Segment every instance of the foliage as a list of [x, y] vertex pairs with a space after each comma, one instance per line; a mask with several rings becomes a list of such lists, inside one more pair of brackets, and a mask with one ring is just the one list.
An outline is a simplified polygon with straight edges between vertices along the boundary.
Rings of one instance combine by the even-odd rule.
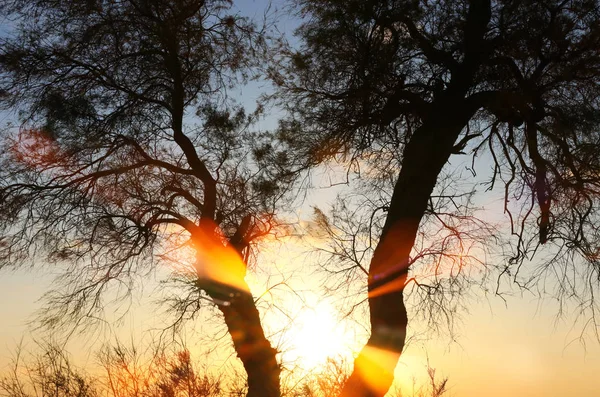
[[[105, 346], [97, 355], [101, 370], [94, 372], [94, 376], [75, 366], [70, 356], [58, 345], [51, 343], [40, 343], [37, 347], [37, 354], [27, 353], [22, 347], [18, 348], [11, 372], [0, 377], [0, 397], [93, 397], [102, 396], [119, 397], [224, 397], [243, 396], [246, 392], [245, 385], [237, 383], [235, 377], [240, 374], [233, 373], [233, 380], [222, 375], [216, 376], [196, 363], [188, 349], [184, 347], [154, 347], [145, 352], [140, 351], [140, 347], [126, 346], [118, 342], [111, 346]], [[305, 375], [300, 381], [291, 378], [293, 386], [281, 393], [287, 397], [334, 397], [338, 395], [348, 376], [348, 367], [344, 361], [329, 359], [325, 367]], [[390, 395], [396, 397], [440, 397], [447, 392], [447, 378], [438, 381], [435, 369], [427, 367], [428, 384], [414, 384], [411, 391], [396, 386]], [[292, 378], [296, 375], [287, 374]]]

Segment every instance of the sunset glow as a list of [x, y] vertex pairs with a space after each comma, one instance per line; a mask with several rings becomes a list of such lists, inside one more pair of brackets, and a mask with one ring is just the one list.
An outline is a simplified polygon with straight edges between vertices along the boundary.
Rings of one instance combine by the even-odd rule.
[[292, 326], [286, 333], [285, 339], [290, 347], [283, 352], [283, 361], [295, 364], [306, 370], [312, 370], [325, 364], [329, 358], [335, 359], [350, 353], [350, 346], [354, 343], [353, 338], [346, 321], [338, 321], [334, 308], [326, 302], [320, 302], [314, 306], [302, 309], [293, 322]]

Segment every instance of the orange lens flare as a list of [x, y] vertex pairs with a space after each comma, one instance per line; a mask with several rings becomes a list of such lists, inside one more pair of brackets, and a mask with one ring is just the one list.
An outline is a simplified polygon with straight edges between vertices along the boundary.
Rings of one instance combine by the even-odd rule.
[[368, 293], [369, 298], [371, 298], [383, 295], [394, 292], [400, 291], [404, 289], [405, 285], [406, 277], [396, 277], [390, 281], [372, 290]]
[[233, 247], [224, 245], [218, 237], [215, 231], [217, 227], [213, 222], [203, 220], [199, 231], [193, 239], [193, 245], [196, 250], [196, 260], [195, 265], [197, 274], [199, 279], [205, 281], [209, 281], [230, 287], [237, 290], [247, 292], [248, 288], [247, 284], [244, 279], [246, 274], [246, 265], [240, 256]]
[[388, 372], [386, 368], [395, 368], [398, 361], [399, 353], [366, 345], [361, 352], [360, 356], [355, 361], [355, 370], [368, 386], [376, 395], [383, 395], [387, 392], [390, 385], [390, 380], [394, 375]]

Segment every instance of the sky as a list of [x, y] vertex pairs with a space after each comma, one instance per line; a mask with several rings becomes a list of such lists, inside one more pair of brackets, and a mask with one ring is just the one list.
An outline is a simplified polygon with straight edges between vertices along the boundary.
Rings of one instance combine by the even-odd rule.
[[[591, 396], [600, 388], [600, 345], [592, 338], [578, 339], [581, 325], [574, 325], [574, 318], [569, 316], [557, 320], [555, 303], [548, 299], [541, 301], [531, 295], [507, 297], [505, 302], [498, 297], [475, 296], [467, 302], [468, 313], [462, 313], [456, 327], [454, 336], [416, 333], [423, 330], [423, 321], [415, 320], [411, 325], [413, 332], [409, 334], [410, 341], [396, 370], [401, 386], [410, 388], [414, 378], [419, 386], [425, 379], [427, 365], [436, 369], [437, 377], [449, 377], [450, 396], [471, 397], [484, 395], [492, 397], [510, 395], [538, 397]], [[288, 367], [308, 349], [326, 349], [335, 346], [330, 352], [333, 356], [341, 355], [348, 359], [352, 356], [350, 349], [358, 349], [366, 336], [356, 324], [350, 324], [351, 331], [338, 332], [328, 319], [340, 317], [334, 310], [336, 299], [335, 294], [327, 306], [330, 316], [319, 310], [323, 307], [317, 275], [307, 270], [307, 263], [300, 259], [301, 253], [297, 255], [282, 256], [262, 268], [263, 272], [276, 269], [270, 283], [276, 283], [277, 274], [295, 274], [288, 279], [293, 288], [300, 290], [309, 306], [317, 309], [317, 315], [306, 322], [301, 301], [283, 303], [284, 310], [298, 321], [287, 335], [273, 334], [270, 341], [284, 352], [283, 358]], [[6, 368], [22, 337], [26, 348], [36, 347], [33, 339], [44, 335], [26, 323], [34, 319], [33, 312], [40, 307], [38, 300], [50, 284], [50, 278], [35, 272], [20, 271], [15, 273], [2, 272], [0, 282], [0, 318], [4, 319], [0, 331], [0, 368]], [[145, 296], [139, 299], [140, 306], [133, 309], [122, 325], [115, 328], [109, 333], [92, 331], [79, 337], [73, 337], [67, 346], [79, 366], [93, 366], [95, 361], [94, 351], [105, 341], [113, 341], [116, 335], [122, 340], [147, 340], [147, 329], [163, 327], [168, 320], [161, 316], [162, 311]], [[191, 350], [202, 354], [207, 338], [202, 337], [202, 333], [213, 328], [201, 317], [188, 325]], [[263, 311], [265, 326], [272, 331], [288, 324], [288, 320], [277, 313]], [[265, 285], [264, 273], [250, 276], [255, 296], [261, 295], [261, 287]], [[222, 356], [211, 356], [211, 365], [218, 367], [226, 365], [228, 347], [221, 342], [225, 352]], [[317, 364], [311, 357], [298, 365], [302, 368]], [[283, 249], [289, 253], [291, 246], [284, 244]]]
[[[556, 317], [559, 310], [557, 302], [548, 297], [541, 299], [531, 294], [514, 291], [514, 296], [508, 296], [505, 300], [493, 295], [475, 295], [465, 302], [468, 312], [461, 313], [454, 335], [427, 333], [427, 337], [412, 338], [396, 371], [404, 387], [409, 387], [413, 377], [422, 383], [428, 363], [436, 370], [438, 375], [449, 378], [450, 396], [465, 397], [485, 396], [492, 397], [511, 395], [534, 397], [595, 396], [600, 389], [600, 343], [590, 334], [581, 335], [584, 322], [576, 317], [577, 307], [571, 307], [563, 317]], [[39, 300], [51, 284], [51, 275], [35, 270], [24, 269], [14, 272], [0, 271], [0, 372], [7, 367], [18, 343], [23, 339], [27, 346], [34, 346], [32, 339], [41, 336], [29, 323], [40, 306]], [[316, 268], [292, 242], [292, 248], [281, 247], [288, 254], [274, 253], [267, 262], [278, 270], [276, 274], [295, 274], [287, 281], [303, 290], [310, 307], [321, 308], [322, 292], [317, 276], [306, 268]], [[297, 328], [289, 337], [302, 342], [290, 342], [277, 333], [271, 341], [287, 350], [305, 349], [332, 326], [316, 308], [314, 317], [295, 303], [286, 309], [298, 318]], [[151, 297], [139, 297], [141, 308], [134, 309], [115, 333], [121, 337], [138, 336], [145, 329], [159, 326], [165, 322], [152, 307]], [[91, 343], [89, 334], [71, 340], [69, 348], [79, 362], [92, 364], [94, 360], [89, 354], [97, 344]], [[335, 192], [324, 188], [313, 191], [299, 216], [308, 222], [310, 204], [326, 208], [332, 202]], [[359, 335], [357, 340], [344, 342], [338, 349], [350, 358], [352, 349], [359, 348], [366, 335], [354, 324], [351, 331], [343, 331], [338, 335]], [[266, 1], [239, 1], [240, 12], [246, 15], [262, 15]], [[256, 296], [268, 282], [269, 266], [264, 266], [252, 282]], [[261, 88], [257, 85], [243, 89], [241, 100], [246, 104], [251, 104]], [[276, 329], [281, 318], [272, 313], [264, 312], [267, 327]], [[281, 18], [280, 29], [290, 30], [297, 22], [292, 18]], [[414, 320], [413, 331], [426, 331], [424, 323]], [[188, 325], [191, 330], [202, 329], [202, 318]], [[327, 310], [334, 310], [336, 299], [333, 295]], [[274, 125], [274, 119], [263, 120], [264, 127]], [[499, 209], [490, 206], [494, 217]], [[102, 334], [102, 338], [111, 338], [111, 334]], [[316, 186], [327, 184], [316, 180]], [[340, 313], [329, 312], [332, 318]], [[287, 356], [292, 360], [296, 352]]]

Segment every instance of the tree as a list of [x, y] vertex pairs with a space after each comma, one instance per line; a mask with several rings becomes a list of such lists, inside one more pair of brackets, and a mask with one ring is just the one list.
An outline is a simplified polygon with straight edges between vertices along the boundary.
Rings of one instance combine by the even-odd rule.
[[2, 14], [14, 21], [15, 29], [2, 39], [0, 57], [0, 83], [3, 107], [20, 111], [23, 123], [18, 132], [6, 131], [2, 140], [0, 182], [0, 268], [42, 262], [63, 267], [62, 283], [49, 295], [42, 323], [51, 328], [69, 324], [85, 325], [100, 317], [107, 297], [125, 299], [169, 252], [180, 251], [177, 278], [185, 284], [175, 304], [180, 321], [195, 314], [206, 300], [215, 303], [223, 316], [236, 351], [246, 370], [249, 396], [279, 396], [279, 370], [274, 350], [265, 336], [254, 299], [244, 278], [254, 242], [274, 227], [274, 208], [291, 179], [281, 169], [285, 159], [268, 142], [268, 136], [249, 130], [256, 114], [247, 115], [226, 93], [249, 78], [260, 59], [265, 35], [253, 22], [230, 12], [230, 0], [119, 0], [93, 1], [13, 0], [2, 4]]
[[[282, 123], [281, 137], [300, 154], [311, 154], [311, 165], [335, 156], [367, 163], [374, 156], [396, 154], [392, 195], [384, 206], [385, 218], [368, 270], [368, 280], [371, 338], [356, 360], [354, 370], [341, 396], [381, 396], [391, 386], [395, 364], [404, 346], [408, 321], [403, 292], [412, 279], [407, 276], [420, 257], [411, 255], [423, 217], [428, 211], [439, 176], [450, 157], [468, 154], [475, 158], [487, 152], [493, 169], [487, 187], [504, 189], [505, 210], [510, 220], [513, 251], [503, 271], [518, 280], [522, 267], [543, 244], [551, 257], [529, 271], [528, 288], [547, 275], [556, 273], [560, 297], [577, 296], [595, 320], [597, 312], [595, 294], [600, 280], [598, 216], [600, 132], [600, 6], [596, 0], [498, 1], [406, 1], [398, 0], [374, 1], [297, 0], [304, 22], [296, 32], [302, 41], [298, 49], [284, 49], [282, 61], [270, 70], [283, 104], [288, 103], [290, 118]], [[382, 365], [376, 384], [360, 368]], [[387, 360], [373, 358], [372, 353], [384, 350]]]

